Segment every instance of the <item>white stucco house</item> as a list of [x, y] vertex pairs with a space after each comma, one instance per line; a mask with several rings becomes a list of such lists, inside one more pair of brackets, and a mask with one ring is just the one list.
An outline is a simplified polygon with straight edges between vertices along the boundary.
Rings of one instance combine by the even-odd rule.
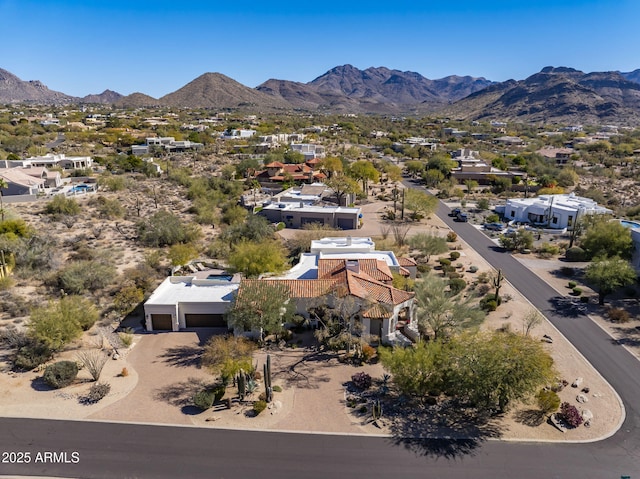
[[570, 194], [542, 195], [534, 198], [526, 198], [508, 199], [504, 208], [504, 218], [510, 221], [526, 223], [536, 226], [541, 226], [552, 229], [558, 229], [571, 228], [579, 216], [594, 214], [612, 214], [612, 210], [599, 206], [593, 199], [577, 196], [572, 193]]
[[330, 306], [338, 298], [350, 297], [361, 307], [353, 321], [359, 321], [364, 334], [377, 336], [384, 344], [409, 344], [418, 337], [415, 315], [414, 293], [395, 288], [392, 284], [394, 272], [405, 276], [415, 276], [415, 263], [407, 259], [398, 259], [392, 251], [376, 251], [374, 242], [369, 238], [338, 237], [312, 241], [311, 252], [302, 254], [299, 263], [282, 275], [255, 279], [244, 279], [240, 281], [238, 277], [205, 271], [195, 272], [193, 276], [172, 276], [167, 278], [154, 292], [144, 305], [146, 330], [178, 331], [187, 328], [210, 327], [228, 328], [223, 314], [231, 308], [237, 292], [243, 288], [253, 286], [254, 282], [277, 281], [286, 286], [299, 314], [313, 321], [309, 313], [309, 307]]

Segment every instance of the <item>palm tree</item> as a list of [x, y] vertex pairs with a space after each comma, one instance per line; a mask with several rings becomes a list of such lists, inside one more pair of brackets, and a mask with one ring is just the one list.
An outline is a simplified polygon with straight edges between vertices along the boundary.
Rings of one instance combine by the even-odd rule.
[[8, 188], [8, 184], [4, 178], [0, 177], [0, 211], [1, 219], [4, 223], [5, 217], [5, 212], [3, 204], [3, 198], [2, 189]]

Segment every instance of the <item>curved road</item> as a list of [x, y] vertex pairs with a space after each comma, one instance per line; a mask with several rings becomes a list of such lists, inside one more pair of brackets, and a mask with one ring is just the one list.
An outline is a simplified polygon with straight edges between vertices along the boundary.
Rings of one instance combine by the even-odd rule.
[[[554, 478], [617, 479], [624, 475], [640, 479], [640, 363], [585, 316], [569, 317], [557, 314], [550, 299], [558, 293], [510, 256], [497, 250], [493, 242], [469, 224], [453, 222], [447, 215], [449, 209], [441, 203], [437, 212], [466, 242], [484, 256], [493, 266], [502, 270], [508, 280], [551, 320], [554, 324], [607, 379], [620, 395], [626, 407], [626, 418], [620, 431], [604, 441], [584, 444], [520, 443], [474, 440], [433, 440], [413, 441], [387, 438], [238, 431], [161, 426], [19, 419], [0, 419], [0, 452], [31, 452], [31, 462], [26, 464], [11, 463], [11, 457], [0, 456], [0, 475], [26, 475], [95, 478], [290, 478], [379, 477], [488, 478], [549, 479]], [[73, 461], [72, 452], [79, 452], [78, 463], [36, 462], [36, 454], [48, 451], [68, 453], [67, 461]]]

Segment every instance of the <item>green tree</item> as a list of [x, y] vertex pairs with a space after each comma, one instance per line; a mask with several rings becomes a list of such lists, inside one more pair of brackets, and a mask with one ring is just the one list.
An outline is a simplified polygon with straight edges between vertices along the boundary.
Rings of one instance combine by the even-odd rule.
[[597, 290], [599, 298], [599, 304], [603, 305], [606, 296], [612, 293], [619, 288], [632, 284], [636, 281], [637, 276], [634, 269], [627, 260], [615, 256], [610, 258], [604, 257], [600, 257], [593, 260], [585, 269], [585, 278]]
[[423, 174], [423, 178], [427, 186], [431, 188], [435, 187], [445, 179], [445, 175], [438, 169], [432, 169], [434, 168], [426, 170]]
[[57, 274], [58, 285], [68, 294], [82, 294], [88, 291], [92, 292], [103, 289], [111, 284], [116, 276], [116, 269], [114, 265], [97, 258], [96, 260], [83, 260], [70, 262], [62, 269]]
[[430, 259], [430, 256], [444, 253], [448, 251], [448, 246], [445, 238], [440, 236], [427, 233], [417, 233], [417, 234], [409, 238], [409, 245], [413, 248], [419, 250], [426, 258], [428, 263]]
[[90, 328], [99, 318], [99, 314], [94, 305], [85, 298], [78, 296], [67, 296], [56, 302], [50, 301], [47, 306], [40, 307], [33, 309], [27, 326], [30, 337], [54, 351], [58, 351], [66, 344], [80, 337], [82, 331]]
[[183, 224], [181, 220], [174, 214], [166, 210], [160, 210], [147, 219], [138, 222], [137, 227], [139, 240], [145, 245], [154, 247], [169, 246], [179, 243], [191, 242], [199, 236], [199, 231], [196, 226]]
[[204, 348], [201, 361], [203, 366], [207, 367], [212, 373], [221, 375], [223, 381], [227, 383], [237, 374], [242, 370], [247, 372], [252, 370], [252, 355], [256, 348], [255, 344], [243, 337], [228, 337], [216, 335], [208, 340]]
[[132, 281], [128, 281], [123, 284], [114, 297], [113, 303], [115, 308], [120, 314], [125, 315], [129, 314], [135, 307], [143, 301], [144, 297], [144, 291], [140, 288]]
[[408, 188], [410, 189], [405, 189], [405, 206], [411, 213], [411, 218], [417, 221], [433, 213], [437, 207], [438, 201], [436, 197], [425, 192], [419, 190]]
[[507, 250], [512, 251], [521, 251], [525, 249], [531, 249], [534, 241], [533, 233], [522, 228], [520, 228], [514, 232], [502, 234], [499, 239], [500, 245]]
[[413, 176], [420, 175], [425, 171], [425, 165], [426, 164], [421, 161], [415, 160], [412, 160], [405, 162], [405, 167], [408, 173]]
[[304, 154], [300, 153], [302, 152], [292, 150], [288, 150], [284, 155], [284, 159], [286, 163], [293, 164], [300, 164], [305, 162], [305, 159]]
[[377, 183], [380, 178], [380, 172], [374, 167], [372, 163], [366, 160], [360, 160], [351, 164], [349, 168], [349, 175], [362, 182], [362, 191], [366, 194], [368, 194], [368, 186], [369, 182]]
[[630, 230], [617, 221], [610, 221], [602, 220], [597, 222], [587, 229], [579, 245], [585, 250], [589, 258], [593, 258], [601, 256], [618, 256], [625, 259], [630, 259], [633, 252], [633, 242]]
[[196, 258], [198, 254], [198, 250], [193, 244], [187, 243], [174, 244], [169, 248], [168, 256], [171, 262], [172, 266], [182, 266], [186, 264], [190, 261]]
[[431, 391], [442, 391], [445, 387], [445, 378], [450, 365], [448, 361], [449, 353], [447, 345], [440, 341], [422, 341], [411, 348], [380, 348], [378, 354], [384, 369], [391, 373], [394, 383], [402, 394], [421, 398], [426, 396]]
[[288, 286], [277, 280], [246, 280], [241, 283], [236, 296], [233, 307], [228, 311], [226, 316], [229, 326], [240, 331], [251, 331], [260, 330], [261, 338], [265, 335], [275, 334], [276, 338], [284, 329], [285, 323], [290, 322], [295, 314], [295, 304], [291, 297]]
[[271, 241], [253, 242], [244, 240], [237, 244], [228, 258], [229, 265], [234, 271], [243, 273], [248, 277], [255, 277], [268, 272], [274, 273], [283, 271], [288, 265], [284, 250], [280, 243], [276, 241]]
[[343, 204], [345, 196], [349, 194], [356, 194], [361, 191], [357, 182], [352, 178], [342, 175], [334, 175], [325, 181], [325, 185], [329, 188], [334, 191], [339, 204]]
[[451, 392], [470, 401], [481, 409], [492, 409], [497, 408], [500, 412], [505, 411], [509, 403], [515, 400], [525, 399], [553, 380], [555, 373], [553, 366], [553, 360], [540, 341], [536, 339], [513, 333], [492, 332], [460, 336], [453, 339], [451, 346], [452, 355], [448, 358], [455, 367], [450, 372], [448, 385]]
[[434, 340], [442, 339], [461, 329], [476, 326], [484, 319], [484, 313], [473, 303], [474, 297], [463, 298], [459, 295], [453, 295], [447, 288], [447, 283], [434, 275], [429, 273], [422, 281], [416, 283], [415, 289], [417, 308], [416, 313], [419, 333], [427, 338], [430, 334]]
[[467, 194], [469, 195], [473, 194], [474, 191], [479, 185], [477, 181], [469, 179], [464, 182], [466, 187]]
[[319, 166], [320, 170], [326, 174], [328, 178], [332, 178], [336, 175], [342, 174], [344, 169], [343, 163], [341, 159], [337, 157], [327, 157], [322, 159], [318, 166]]

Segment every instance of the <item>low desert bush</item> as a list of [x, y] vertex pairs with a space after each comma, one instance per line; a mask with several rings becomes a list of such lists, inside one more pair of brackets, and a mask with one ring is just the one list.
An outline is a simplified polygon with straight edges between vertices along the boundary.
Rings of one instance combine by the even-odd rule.
[[574, 287], [572, 290], [572, 295], [577, 296], [581, 296], [583, 291], [582, 289], [578, 287]]
[[364, 362], [368, 362], [375, 356], [376, 352], [375, 348], [374, 348], [368, 344], [364, 344], [362, 347], [362, 359]]
[[580, 247], [575, 246], [566, 250], [565, 255], [566, 260], [572, 262], [576, 262], [585, 261], [587, 258], [586, 252]]
[[17, 369], [26, 370], [32, 370], [45, 363], [52, 358], [53, 354], [51, 350], [46, 344], [36, 341], [31, 341], [23, 346], [19, 347], [13, 359], [13, 364]]
[[461, 255], [460, 252], [456, 251], [451, 251], [450, 254], [450, 260], [453, 261], [454, 261], [461, 257], [459, 256]]
[[609, 308], [607, 311], [607, 315], [612, 322], [627, 323], [630, 319], [630, 314], [626, 310], [619, 308]]
[[457, 233], [450, 231], [451, 232], [447, 233], [446, 240], [448, 242], [455, 242], [457, 239]]
[[106, 383], [96, 383], [92, 385], [88, 394], [84, 399], [86, 403], [94, 404], [98, 402], [102, 399], [109, 393], [111, 388], [110, 384]]
[[461, 278], [451, 278], [449, 282], [449, 284], [450, 292], [454, 295], [455, 295], [463, 291], [467, 284], [465, 280]]
[[568, 284], [568, 288], [572, 289], [576, 287], [577, 285], [578, 284], [574, 281], [569, 281]]
[[358, 372], [351, 377], [353, 383], [358, 389], [365, 390], [371, 387], [372, 383], [372, 380], [370, 375], [364, 372]]
[[576, 407], [567, 402], [563, 402], [560, 407], [560, 418], [569, 426], [574, 428], [579, 426], [582, 424], [583, 420], [582, 416]]
[[542, 412], [546, 414], [552, 413], [558, 410], [561, 402], [559, 397], [557, 393], [551, 390], [543, 389], [536, 395], [536, 399], [539, 407]]
[[194, 395], [193, 400], [194, 405], [203, 411], [211, 408], [214, 402], [215, 394], [209, 390], [206, 389], [199, 391]]
[[281, 386], [275, 385], [277, 386], [273, 386], [272, 389], [273, 392], [282, 392], [282, 390]]
[[77, 376], [78, 372], [78, 365], [72, 361], [60, 361], [46, 367], [43, 377], [46, 384], [56, 389], [65, 387], [71, 384]]
[[260, 414], [262, 412], [266, 409], [267, 405], [266, 401], [262, 400], [258, 400], [253, 403], [253, 410], [256, 415]]

